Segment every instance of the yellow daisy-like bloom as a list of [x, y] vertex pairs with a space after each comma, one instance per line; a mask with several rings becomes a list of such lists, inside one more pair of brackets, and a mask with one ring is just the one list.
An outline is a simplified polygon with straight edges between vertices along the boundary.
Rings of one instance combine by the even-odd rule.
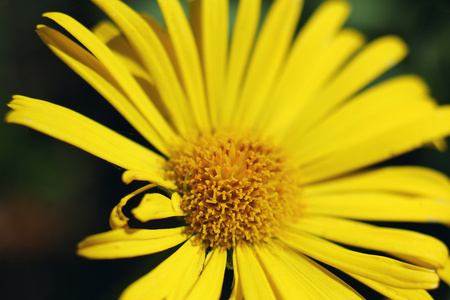
[[[240, 0], [230, 40], [229, 32], [228, 0], [194, 0], [189, 2], [190, 14], [187, 18], [178, 0], [158, 0], [166, 29], [150, 17], [136, 12], [118, 0], [93, 0], [114, 22], [102, 22], [91, 31], [61, 12], [44, 14], [72, 35], [79, 43], [44, 25], [38, 25], [38, 34], [51, 50], [109, 101], [159, 152], [154, 152], [71, 110], [43, 101], [20, 96], [14, 96], [6, 121], [27, 126], [76, 146], [124, 169], [123, 182], [140, 181], [149, 183], [122, 199], [111, 213], [111, 231], [91, 236], [80, 243], [78, 253], [89, 259], [113, 259], [151, 254], [182, 244], [173, 254], [152, 271], [128, 287], [122, 295], [122, 299], [219, 299], [228, 262], [235, 276], [230, 299], [362, 299], [361, 295], [317, 262], [334, 267], [391, 299], [431, 299], [426, 290], [437, 288], [440, 279], [450, 282], [447, 246], [433, 237], [412, 231], [372, 225], [376, 221], [450, 224], [450, 182], [444, 175], [429, 169], [414, 166], [365, 168], [429, 143], [442, 147], [442, 138], [450, 134], [450, 108], [438, 106], [430, 96], [426, 84], [416, 76], [399, 76], [366, 88], [374, 79], [400, 61], [407, 53], [407, 48], [399, 37], [387, 36], [366, 44], [362, 35], [354, 30], [341, 28], [349, 13], [349, 5], [343, 1], [325, 1], [296, 36], [295, 31], [302, 7], [300, 0], [275, 0], [258, 32], [261, 0]], [[163, 224], [162, 219], [172, 224], [161, 229], [144, 229], [146, 224]], [[138, 198], [139, 205], [130, 206]]]

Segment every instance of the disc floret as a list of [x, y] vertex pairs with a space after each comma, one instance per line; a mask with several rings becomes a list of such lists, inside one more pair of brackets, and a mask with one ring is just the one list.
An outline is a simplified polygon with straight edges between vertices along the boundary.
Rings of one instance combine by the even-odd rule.
[[235, 247], [239, 243], [256, 243], [265, 241], [274, 236], [281, 228], [286, 218], [291, 218], [296, 215], [295, 196], [299, 190], [294, 170], [285, 152], [268, 141], [248, 135], [238, 134], [217, 133], [212, 135], [204, 135], [183, 145], [174, 152], [167, 164], [167, 177], [175, 182], [182, 197], [181, 208], [186, 212], [187, 233], [194, 235], [196, 240], [208, 247], [213, 247], [217, 246], [227, 248]]

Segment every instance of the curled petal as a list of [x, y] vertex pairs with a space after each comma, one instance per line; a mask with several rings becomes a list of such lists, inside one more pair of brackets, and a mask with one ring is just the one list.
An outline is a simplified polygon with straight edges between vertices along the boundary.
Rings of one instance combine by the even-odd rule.
[[160, 219], [178, 216], [183, 216], [184, 214], [182, 210], [176, 211], [174, 209], [171, 200], [165, 196], [161, 194], [157, 193], [150, 193], [145, 195], [138, 206], [132, 210], [132, 212], [136, 219], [142, 222], [146, 222], [151, 220]]

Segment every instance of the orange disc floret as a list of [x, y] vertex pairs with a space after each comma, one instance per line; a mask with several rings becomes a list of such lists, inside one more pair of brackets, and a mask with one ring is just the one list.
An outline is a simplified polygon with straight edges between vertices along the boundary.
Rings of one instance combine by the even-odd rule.
[[195, 239], [208, 247], [220, 246], [226, 248], [231, 248], [242, 242], [253, 243], [262, 242], [274, 236], [281, 228], [285, 220], [297, 215], [296, 197], [299, 191], [298, 180], [296, 173], [285, 152], [268, 141], [242, 134], [217, 133], [212, 135], [204, 135], [194, 140], [181, 145], [173, 154], [167, 162], [167, 177], [175, 182], [182, 197], [181, 207], [186, 213], [187, 233], [195, 235]]

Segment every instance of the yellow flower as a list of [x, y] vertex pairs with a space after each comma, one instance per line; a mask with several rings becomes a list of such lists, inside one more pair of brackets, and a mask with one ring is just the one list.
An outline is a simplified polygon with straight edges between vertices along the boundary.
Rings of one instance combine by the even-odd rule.
[[[359, 294], [316, 261], [338, 269], [389, 298], [398, 299], [429, 299], [428, 289], [437, 288], [440, 279], [450, 282], [447, 246], [437, 239], [414, 231], [370, 225], [363, 221], [416, 222], [450, 224], [450, 182], [445, 176], [433, 170], [415, 166], [365, 168], [429, 143], [443, 148], [442, 139], [450, 133], [450, 108], [436, 105], [423, 81], [412, 75], [401, 76], [367, 87], [374, 79], [400, 61], [408, 53], [405, 44], [396, 36], [383, 37], [365, 45], [364, 37], [355, 30], [341, 28], [349, 13], [349, 5], [343, 1], [325, 1], [299, 33], [295, 32], [302, 5], [300, 0], [275, 0], [259, 32], [260, 0], [240, 1], [230, 41], [227, 0], [190, 0], [190, 20], [186, 17], [178, 0], [158, 0], [166, 29], [149, 16], [139, 14], [118, 0], [93, 0], [115, 23], [103, 22], [90, 31], [68, 16], [60, 13], [45, 14], [72, 35], [79, 43], [44, 25], [37, 26], [39, 35], [52, 51], [107, 99], [158, 151], [152, 151], [73, 111], [44, 101], [18, 96], [13, 99], [7, 121], [27, 126], [76, 146], [124, 169], [123, 182], [140, 181], [149, 183], [122, 199], [111, 213], [111, 231], [91, 236], [80, 243], [78, 253], [86, 258], [111, 259], [151, 254], [182, 244], [175, 253], [124, 291], [122, 299], [216, 299], [220, 298], [226, 267], [233, 268], [234, 282], [230, 299], [362, 299]], [[141, 199], [137, 207], [129, 207], [132, 199]], [[143, 229], [157, 226], [169, 222], [168, 226], [158, 229]]]

